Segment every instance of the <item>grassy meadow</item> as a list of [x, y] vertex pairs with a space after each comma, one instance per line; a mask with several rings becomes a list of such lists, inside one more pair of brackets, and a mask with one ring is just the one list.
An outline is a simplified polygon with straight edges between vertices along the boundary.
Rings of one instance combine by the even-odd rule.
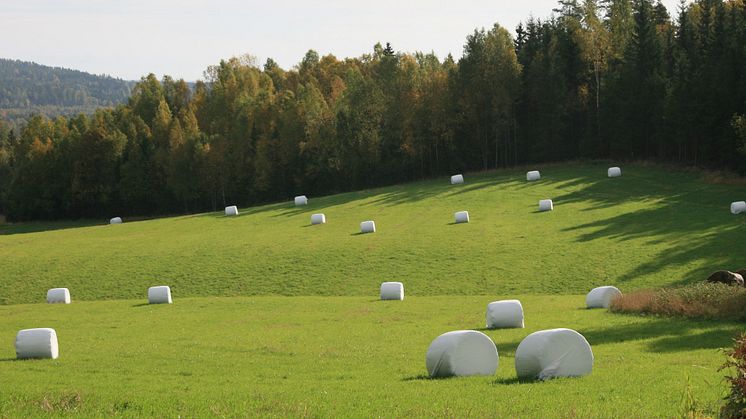
[[[90, 222], [0, 224], [0, 344], [0, 404], [0, 417], [78, 414], [149, 416], [370, 416], [671, 417], [689, 408], [715, 415], [724, 392], [721, 351], [742, 328], [741, 324], [613, 314], [584, 308], [584, 294], [595, 285], [615, 285], [625, 291], [702, 281], [713, 270], [746, 268], [746, 217], [729, 214], [729, 202], [746, 199], [746, 187], [705, 183], [699, 174], [673, 171], [653, 166], [624, 166], [622, 178], [607, 179], [605, 164], [541, 166], [542, 180], [528, 183], [522, 170], [466, 174], [466, 184], [451, 186], [447, 178], [324, 197], [309, 196], [309, 206], [297, 208], [290, 202], [240, 210], [239, 217], [227, 218], [221, 212], [134, 222], [118, 225]], [[490, 301], [518, 297], [525, 307], [526, 329], [484, 330], [496, 343], [501, 361], [496, 376], [428, 380], [424, 360], [428, 344], [441, 333], [461, 329], [483, 329], [485, 305]], [[594, 372], [585, 378], [520, 383], [515, 377], [513, 354], [521, 339], [535, 330], [568, 326], [585, 335], [595, 354]], [[32, 327], [55, 327], [61, 347], [59, 360], [16, 361], [12, 343], [17, 330]], [[378, 302], [378, 287], [382, 281], [403, 281], [407, 298], [401, 302]], [[148, 286], [171, 285], [174, 305], [145, 305]], [[70, 287], [73, 305], [45, 305], [47, 288]], [[359, 235], [359, 222], [375, 219], [378, 233]], [[471, 223], [453, 225], [453, 212], [469, 210]], [[538, 213], [538, 200], [553, 198], [554, 212]], [[311, 213], [325, 212], [328, 224], [310, 227]]]

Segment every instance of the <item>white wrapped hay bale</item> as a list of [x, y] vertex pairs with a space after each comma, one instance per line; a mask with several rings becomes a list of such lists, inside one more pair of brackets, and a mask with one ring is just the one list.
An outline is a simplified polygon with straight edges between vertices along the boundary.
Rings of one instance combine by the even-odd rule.
[[311, 217], [311, 223], [312, 225], [325, 224], [326, 222], [325, 214], [313, 214]]
[[730, 210], [732, 214], [738, 214], [746, 212], [746, 201], [739, 201], [735, 202], [732, 202], [730, 206]]
[[621, 169], [618, 167], [611, 167], [607, 169], [607, 174], [609, 178], [616, 177], [620, 177], [621, 175]]
[[515, 365], [517, 376], [521, 378], [536, 378], [543, 380], [558, 377], [571, 377], [587, 375], [592, 372], [594, 357], [590, 346], [586, 339], [579, 333], [573, 330], [564, 328], [559, 328], [535, 332], [524, 338], [515, 351]]
[[68, 288], [54, 288], [48, 290], [47, 295], [47, 303], [57, 303], [70, 304], [71, 300], [70, 293]]
[[463, 223], [469, 223], [469, 215], [468, 211], [459, 211], [454, 214], [455, 218], [455, 222], [456, 224]]
[[360, 227], [361, 233], [374, 233], [376, 232], [376, 228], [375, 223], [374, 221], [365, 221], [360, 224]]
[[608, 308], [615, 297], [622, 295], [621, 291], [617, 288], [613, 286], [602, 286], [593, 289], [587, 294], [586, 301], [587, 308]]
[[308, 204], [308, 200], [306, 196], [304, 195], [300, 196], [296, 196], [294, 199], [295, 206], [301, 206], [306, 205]]
[[122, 222], [123, 222], [121, 217], [115, 217], [110, 219], [110, 224], [122, 224]]
[[553, 201], [550, 199], [543, 199], [539, 201], [539, 211], [552, 211], [553, 209]]
[[238, 211], [237, 206], [233, 205], [235, 206], [229, 206], [225, 207], [225, 215], [228, 216], [236, 216], [239, 214]]
[[462, 174], [459, 174], [451, 176], [451, 183], [452, 185], [459, 184], [463, 184], [464, 182], [464, 178]]
[[485, 334], [477, 331], [469, 330], [462, 330], [445, 333], [439, 336], [430, 344], [426, 357], [426, 364], [429, 375], [433, 377], [465, 376], [480, 375], [494, 375], [498, 366], [498, 353], [494, 342]]
[[529, 181], [536, 181], [540, 179], [540, 172], [538, 171], [528, 171], [526, 177], [528, 182]]
[[380, 291], [380, 300], [404, 300], [404, 288], [403, 283], [399, 282], [385, 282], [381, 284]]
[[491, 329], [494, 328], [524, 328], [524, 315], [522, 305], [519, 300], [504, 300], [492, 302], [487, 305], [486, 318], [486, 327]]
[[15, 341], [15, 347], [17, 359], [40, 358], [49, 358], [54, 359], [58, 358], [59, 354], [57, 335], [55, 330], [51, 328], [35, 328], [31, 329], [26, 329], [18, 331]]
[[169, 286], [155, 286], [148, 289], [148, 298], [149, 304], [171, 304], [172, 302], [171, 294]]

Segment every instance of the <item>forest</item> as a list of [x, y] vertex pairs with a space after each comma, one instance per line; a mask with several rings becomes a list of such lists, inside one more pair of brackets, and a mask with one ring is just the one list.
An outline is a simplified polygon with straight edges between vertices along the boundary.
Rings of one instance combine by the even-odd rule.
[[211, 210], [234, 204], [244, 205], [283, 200], [298, 194], [320, 195], [461, 172], [576, 159], [647, 160], [746, 173], [746, 6], [743, 0], [700, 0], [681, 4], [674, 19], [662, 4], [647, 0], [566, 0], [546, 19], [529, 19], [515, 28], [515, 36], [498, 24], [467, 35], [461, 59], [395, 51], [394, 46], [377, 44], [368, 55], [343, 59], [309, 50], [293, 69], [281, 69], [271, 58], [261, 65], [252, 56], [230, 58], [206, 69], [203, 80], [194, 85], [166, 76], [161, 81], [151, 74], [139, 80], [124, 104], [67, 117], [31, 116], [20, 130], [0, 121], [0, 211], [11, 220], [101, 217], [112, 215], [150, 215]]

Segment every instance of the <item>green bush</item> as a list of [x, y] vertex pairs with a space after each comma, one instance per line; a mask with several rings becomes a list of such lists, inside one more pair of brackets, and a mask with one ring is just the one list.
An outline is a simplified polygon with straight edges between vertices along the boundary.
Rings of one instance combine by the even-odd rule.
[[746, 418], [746, 332], [736, 339], [733, 348], [725, 351], [727, 359], [721, 369], [727, 369], [731, 373], [725, 376], [730, 387], [730, 391], [728, 395], [725, 399], [726, 402], [721, 411], [721, 416], [727, 418]]

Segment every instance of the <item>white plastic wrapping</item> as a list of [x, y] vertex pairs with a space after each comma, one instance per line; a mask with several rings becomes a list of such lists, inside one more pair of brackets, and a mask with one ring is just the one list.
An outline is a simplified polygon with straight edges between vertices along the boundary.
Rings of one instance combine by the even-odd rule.
[[524, 315], [522, 305], [519, 300], [512, 299], [514, 300], [504, 300], [492, 302], [487, 305], [486, 318], [486, 328], [524, 328]]
[[461, 223], [469, 223], [469, 215], [468, 211], [459, 211], [454, 214], [456, 224]]
[[590, 346], [586, 339], [579, 333], [571, 329], [559, 328], [534, 332], [522, 340], [515, 352], [515, 365], [517, 376], [521, 378], [536, 378], [544, 380], [556, 377], [570, 377], [587, 375], [592, 372], [594, 357]]
[[469, 330], [460, 330], [446, 333], [439, 336], [430, 344], [426, 357], [426, 366], [430, 377], [438, 377], [484, 375], [494, 375], [498, 366], [498, 353], [494, 342], [485, 334], [477, 331]]
[[122, 222], [123, 222], [121, 217], [115, 217], [110, 219], [110, 224], [122, 224]]
[[602, 286], [593, 289], [587, 294], [586, 301], [587, 308], [609, 308], [612, 301], [615, 298], [622, 295], [621, 291], [617, 288], [613, 286]]
[[385, 282], [381, 284], [380, 291], [380, 300], [404, 300], [404, 288], [403, 283], [399, 282]]
[[543, 199], [539, 201], [539, 211], [552, 211], [553, 209], [553, 203], [551, 199]]
[[319, 214], [313, 214], [311, 217], [311, 223], [312, 225], [325, 224], [326, 222], [325, 214], [321, 213]]
[[308, 204], [308, 200], [306, 196], [304, 195], [300, 195], [302, 196], [296, 196], [294, 199], [295, 206], [301, 206], [306, 205]]
[[732, 202], [730, 206], [730, 212], [733, 214], [738, 214], [746, 212], [746, 201], [739, 201], [735, 202]]
[[464, 182], [464, 178], [462, 174], [459, 174], [451, 176], [451, 183], [452, 185], [457, 184], [463, 184]]
[[609, 169], [608, 167], [607, 173], [608, 177], [620, 177], [622, 173], [621, 174], [621, 169], [618, 167], [610, 167]]
[[68, 288], [54, 288], [48, 290], [47, 295], [47, 303], [57, 303], [70, 304], [71, 300], [70, 293]]
[[148, 289], [148, 300], [150, 304], [171, 304], [172, 300], [170, 288], [169, 286], [155, 286]]
[[540, 179], [540, 172], [538, 171], [528, 171], [526, 177], [528, 182], [529, 181], [535, 181]]
[[360, 227], [361, 233], [374, 233], [376, 232], [376, 228], [375, 223], [374, 221], [365, 221], [360, 224]]
[[239, 214], [238, 211], [237, 206], [233, 205], [235, 206], [229, 206], [225, 207], [225, 215], [228, 216], [236, 216]]
[[57, 335], [55, 330], [51, 328], [34, 328], [21, 330], [16, 334], [15, 345], [16, 355], [18, 359], [36, 358], [49, 358], [54, 359], [58, 358], [59, 354]]

